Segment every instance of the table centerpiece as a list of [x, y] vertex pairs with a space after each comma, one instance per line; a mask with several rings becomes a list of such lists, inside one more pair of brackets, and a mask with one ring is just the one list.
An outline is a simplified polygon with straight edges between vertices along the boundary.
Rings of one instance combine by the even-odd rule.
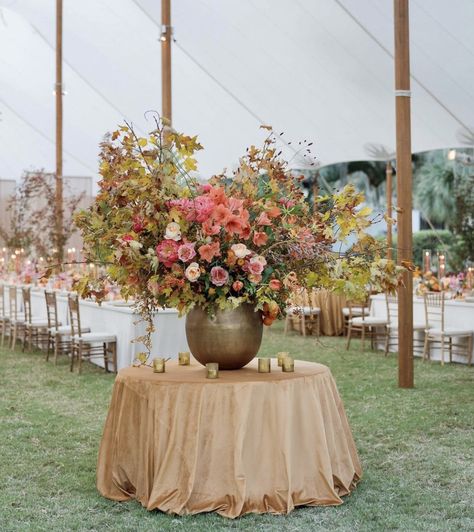
[[[195, 153], [202, 148], [197, 139], [175, 132], [157, 119], [155, 129], [146, 137], [139, 137], [130, 125], [123, 125], [101, 144], [99, 193], [91, 207], [76, 216], [76, 222], [82, 232], [86, 260], [106, 266], [103, 277], [91, 279], [86, 275], [75, 286], [81, 295], [101, 294], [98, 284], [110, 281], [119, 284], [122, 297], [134, 299], [136, 310], [148, 323], [146, 336], [138, 338], [148, 350], [141, 358], [146, 359], [152, 351], [150, 339], [153, 315], [161, 307], [174, 307], [187, 316], [186, 333], [192, 354], [200, 363], [218, 362], [221, 369], [235, 369], [244, 366], [257, 354], [262, 336], [262, 327], [283, 316], [289, 294], [297, 287], [323, 287], [344, 292], [365, 291], [374, 274], [390, 289], [396, 286], [398, 270], [391, 261], [380, 259], [380, 244], [365, 232], [373, 222], [370, 208], [363, 206], [364, 197], [349, 184], [340, 191], [320, 196], [311, 205], [306, 199], [301, 186], [302, 177], [294, 176], [277, 147], [277, 137], [269, 127], [261, 148], [251, 146], [242, 157], [236, 170], [201, 181], [194, 176], [196, 165]], [[344, 253], [339, 252], [340, 246], [347, 246]], [[306, 141], [301, 148], [309, 151]]]

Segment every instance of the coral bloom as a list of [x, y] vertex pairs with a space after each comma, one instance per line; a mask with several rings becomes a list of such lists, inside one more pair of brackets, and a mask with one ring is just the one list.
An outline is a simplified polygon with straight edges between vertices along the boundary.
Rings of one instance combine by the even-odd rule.
[[231, 234], [241, 234], [245, 225], [239, 216], [232, 216], [228, 219], [227, 219], [224, 226], [227, 232]]
[[270, 279], [269, 285], [270, 289], [275, 290], [273, 291], [278, 291], [280, 290], [282, 286], [282, 282], [280, 280], [276, 279], [272, 279], [271, 281]]
[[183, 262], [188, 262], [196, 256], [195, 245], [195, 243], [187, 243], [182, 245], [181, 245], [178, 250], [178, 258]]
[[243, 282], [239, 280], [236, 280], [232, 285], [232, 289], [237, 292], [239, 292], [243, 287]]
[[173, 263], [178, 260], [178, 244], [173, 240], [166, 239], [156, 246], [156, 253], [159, 260], [167, 267], [171, 267]]
[[211, 262], [213, 258], [220, 255], [220, 245], [218, 241], [212, 243], [203, 245], [198, 248], [199, 253], [202, 259], [208, 261], [206, 262]]
[[277, 218], [281, 213], [281, 209], [276, 206], [269, 208], [266, 212], [269, 218]]
[[253, 238], [253, 243], [257, 246], [261, 246], [266, 244], [268, 240], [268, 235], [264, 232], [255, 232]]
[[229, 277], [229, 273], [223, 268], [219, 266], [216, 266], [211, 269], [210, 274], [212, 283], [217, 286], [221, 286], [225, 285], [228, 281]]
[[226, 205], [228, 205], [228, 199], [225, 192], [224, 188], [220, 187], [212, 187], [209, 192], [209, 196], [212, 201], [217, 205], [221, 204]]
[[186, 268], [185, 272], [185, 276], [190, 282], [194, 282], [200, 277], [201, 273], [200, 268], [198, 263], [194, 262], [193, 262]]
[[202, 229], [203, 229], [205, 235], [209, 236], [218, 235], [221, 229], [221, 226], [213, 222], [212, 218], [208, 218], [202, 225]]
[[223, 204], [219, 204], [213, 211], [212, 213], [212, 217], [215, 222], [222, 225], [226, 223], [232, 216], [232, 214], [230, 210], [224, 205]]
[[270, 226], [273, 224], [272, 223], [269, 217], [266, 212], [262, 212], [259, 216], [256, 221], [256, 225], [261, 226]]

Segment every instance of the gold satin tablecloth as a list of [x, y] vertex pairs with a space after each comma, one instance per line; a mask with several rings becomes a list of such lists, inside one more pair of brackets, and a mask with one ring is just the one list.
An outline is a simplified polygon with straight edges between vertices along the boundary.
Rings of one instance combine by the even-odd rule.
[[234, 518], [247, 513], [287, 513], [300, 505], [337, 505], [342, 503], [341, 497], [353, 490], [361, 475], [361, 467], [345, 412], [333, 378], [328, 368], [319, 364], [295, 361], [295, 373], [283, 373], [272, 359], [272, 373], [258, 374], [256, 360], [238, 371], [221, 371], [218, 380], [205, 379], [206, 369], [192, 359], [191, 366], [179, 366], [173, 361], [167, 362], [167, 373], [160, 374], [147, 367], [122, 369], [117, 376], [99, 453], [97, 471], [97, 487], [102, 496], [119, 501], [135, 498], [148, 510], [158, 509], [164, 512], [181, 515], [215, 511], [224, 516]]
[[321, 309], [320, 318], [320, 334], [324, 336], [338, 336], [343, 334], [344, 330], [344, 320], [342, 312], [342, 308], [346, 306], [346, 301], [345, 297], [325, 290], [316, 290], [312, 292], [312, 305]]

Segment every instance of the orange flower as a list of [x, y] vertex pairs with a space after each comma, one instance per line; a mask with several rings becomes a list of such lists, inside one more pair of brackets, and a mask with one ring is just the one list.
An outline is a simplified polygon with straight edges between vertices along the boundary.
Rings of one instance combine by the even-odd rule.
[[270, 226], [272, 225], [272, 223], [266, 212], [262, 212], [259, 216], [256, 221], [256, 225], [263, 226], [261, 225]]
[[281, 281], [277, 279], [272, 279], [271, 281], [270, 279], [269, 285], [270, 289], [275, 290], [273, 291], [278, 291], [281, 289], [282, 285]]
[[209, 196], [216, 205], [227, 205], [228, 203], [228, 199], [225, 193], [225, 192], [224, 188], [220, 187], [214, 187], [209, 191]]
[[232, 216], [232, 214], [230, 210], [222, 204], [219, 204], [214, 210], [212, 214], [212, 217], [215, 222], [222, 225], [226, 223]]
[[262, 232], [255, 232], [253, 238], [253, 243], [257, 246], [261, 246], [266, 244], [268, 240], [268, 237], [266, 233]]
[[269, 218], [277, 218], [281, 213], [281, 209], [276, 206], [274, 206], [272, 207], [266, 211]]
[[220, 245], [218, 241], [208, 244], [203, 245], [198, 248], [199, 253], [202, 259], [208, 261], [206, 262], [211, 262], [213, 258], [220, 255]]

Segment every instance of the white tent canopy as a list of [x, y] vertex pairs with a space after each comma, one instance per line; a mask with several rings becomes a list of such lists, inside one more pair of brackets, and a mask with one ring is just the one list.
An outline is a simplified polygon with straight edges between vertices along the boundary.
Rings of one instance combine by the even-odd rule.
[[[289, 140], [312, 139], [320, 164], [369, 158], [365, 146], [371, 142], [395, 148], [393, 57], [393, 0], [172, 0], [172, 22], [176, 43], [173, 47], [173, 124], [178, 130], [199, 136], [206, 149], [199, 157], [201, 174], [208, 175], [233, 166], [249, 144], [262, 141], [261, 123], [271, 124]], [[96, 175], [98, 144], [105, 133], [127, 118], [143, 132], [152, 129], [152, 121], [143, 117], [146, 110], [161, 110], [160, 56], [160, 0], [64, 0], [64, 81], [67, 94], [64, 99], [64, 174]], [[51, 0], [0, 0], [0, 178], [18, 178], [24, 169], [39, 168], [54, 170], [54, 128], [55, 2]], [[474, 4], [473, 0], [411, 0], [412, 136], [413, 152], [459, 145], [456, 135], [474, 125]]]

